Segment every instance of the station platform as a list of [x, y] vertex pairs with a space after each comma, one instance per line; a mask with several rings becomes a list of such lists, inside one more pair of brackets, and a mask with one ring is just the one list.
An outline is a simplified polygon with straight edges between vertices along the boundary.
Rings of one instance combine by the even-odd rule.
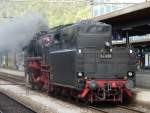
[[137, 72], [136, 77], [136, 85], [137, 87], [150, 88], [150, 71], [140, 71], [142, 72]]
[[[137, 80], [136, 78], [137, 83], [137, 87], [133, 89], [132, 89], [136, 96], [135, 97], [135, 102], [145, 103], [150, 106], [150, 88], [144, 88], [144, 86], [141, 89], [141, 84], [145, 85], [144, 84], [150, 87], [150, 75], [147, 73], [148, 74], [142, 73], [143, 74], [137, 73]], [[41, 101], [35, 99], [38, 98], [44, 98], [45, 103], [44, 101], [43, 105], [44, 104], [48, 103], [45, 101], [48, 99], [45, 99], [50, 96], [42, 97], [39, 95], [39, 97], [37, 92], [30, 91], [30, 97], [29, 95], [25, 93], [25, 90], [23, 94], [22, 92], [22, 96], [26, 96], [24, 97], [29, 98], [31, 97], [32, 98], [28, 100], [32, 100], [36, 101], [35, 100], [40, 102]], [[15, 77], [24, 77], [24, 72], [21, 72], [12, 70], [4, 69], [0, 69], [0, 73], [5, 73]], [[0, 86], [0, 91], [2, 91], [2, 90], [6, 92], [8, 91], [10, 95], [11, 94], [14, 94], [15, 96], [16, 91], [18, 88], [15, 88], [15, 90], [14, 92], [14, 88], [11, 88], [9, 87], [18, 87], [16, 86], [10, 86], [8, 87], [9, 86], [6, 87], [6, 86], [2, 88], [2, 86]], [[24, 90], [22, 89], [21, 89], [18, 85], [20, 91]], [[36, 95], [32, 97], [32, 93]], [[8, 90], [7, 90], [7, 87], [9, 88], [11, 89]], [[19, 93], [18, 90], [17, 92]], [[51, 97], [50, 99], [52, 99]], [[9, 91], [10, 90], [10, 93]]]
[[15, 76], [15, 75], [18, 76], [25, 76], [23, 71], [19, 71], [13, 70], [8, 69], [0, 68], [0, 73], [7, 74]]
[[150, 89], [143, 88], [137, 87], [133, 89], [132, 89], [135, 95], [135, 101], [134, 99], [135, 103], [142, 103], [142, 104], [150, 106]]
[[8, 69], [0, 68], [0, 75], [5, 77], [5, 76], [9, 78], [13, 78], [18, 80], [25, 81], [25, 75], [23, 71], [19, 71], [13, 70]]

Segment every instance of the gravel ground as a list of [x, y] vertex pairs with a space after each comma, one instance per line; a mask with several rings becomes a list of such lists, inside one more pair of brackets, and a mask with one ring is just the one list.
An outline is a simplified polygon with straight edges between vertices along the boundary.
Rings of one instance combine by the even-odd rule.
[[[29, 89], [25, 89], [27, 88], [16, 85], [12, 85], [10, 84], [12, 83], [1, 80], [0, 79], [0, 84], [3, 84], [1, 85], [0, 86], [0, 91], [3, 92], [9, 96], [17, 100], [30, 108], [38, 113], [100, 113], [100, 112], [93, 110], [85, 108], [87, 107], [80, 106], [67, 102], [64, 101], [60, 99], [57, 99], [53, 97], [49, 96], [46, 94], [40, 93]], [[27, 111], [26, 113], [28, 113]]]
[[1, 93], [0, 94], [0, 113], [36, 113], [28, 109], [22, 105], [8, 97]]

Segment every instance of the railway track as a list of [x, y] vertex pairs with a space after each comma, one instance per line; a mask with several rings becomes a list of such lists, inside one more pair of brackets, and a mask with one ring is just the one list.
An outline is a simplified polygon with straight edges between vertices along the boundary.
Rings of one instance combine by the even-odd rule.
[[0, 113], [37, 113], [32, 110], [23, 105], [17, 101], [4, 94], [0, 92]]
[[[3, 80], [10, 82], [11, 82], [11, 86], [12, 85], [27, 85], [25, 81], [24, 77], [17, 77], [12, 75], [8, 75], [3, 73], [0, 73], [0, 79]], [[1, 84], [0, 82], [0, 85], [10, 85], [10, 84]]]
[[145, 113], [145, 112], [137, 110], [133, 108], [125, 106], [119, 105], [117, 106], [123, 109], [125, 109], [138, 113]]
[[[14, 99], [7, 95], [6, 95], [2, 92], [0, 92], [0, 113], [37, 113], [35, 112], [31, 109], [27, 107], [23, 104]], [[0, 80], [2, 80], [3, 82], [3, 80], [8, 82], [9, 83], [4, 83], [0, 81], [0, 85], [18, 85], [25, 86], [27, 85], [24, 80], [25, 79], [21, 79], [24, 77], [17, 77], [19, 78], [9, 75], [9, 76], [5, 74], [1, 73], [0, 74]]]
[[[86, 107], [97, 112], [104, 113], [148, 113], [146, 112], [141, 111], [134, 109], [135, 108], [119, 105], [114, 106], [116, 107], [107, 107], [109, 108], [103, 107], [105, 108], [101, 107], [95, 106], [97, 107], [93, 106], [89, 106], [87, 105]], [[19, 77], [19, 79], [15, 77], [7, 76], [0, 73], [0, 79], [11, 82], [13, 85], [26, 85], [25, 80], [24, 82], [24, 78], [22, 81]]]
[[91, 106], [89, 106], [87, 107], [96, 111], [98, 111], [102, 113], [145, 113], [145, 112], [137, 110], [131, 107], [121, 106], [123, 105], [118, 105], [115, 107], [105, 109], [107, 108], [102, 108]]
[[106, 113], [110, 113], [102, 109], [92, 106], [88, 106], [89, 109], [95, 110], [99, 112]]

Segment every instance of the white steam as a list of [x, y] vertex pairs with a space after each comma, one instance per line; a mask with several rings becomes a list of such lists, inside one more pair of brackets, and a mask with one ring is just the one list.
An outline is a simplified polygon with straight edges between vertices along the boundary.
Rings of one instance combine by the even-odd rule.
[[47, 31], [48, 29], [48, 25], [47, 23], [41, 15], [37, 13], [31, 13], [26, 15], [14, 18], [13, 18], [9, 20], [4, 23], [0, 24], [0, 51], [2, 51], [6, 49], [8, 50], [15, 49], [20, 49], [25, 45], [32, 39], [34, 34], [40, 31]]

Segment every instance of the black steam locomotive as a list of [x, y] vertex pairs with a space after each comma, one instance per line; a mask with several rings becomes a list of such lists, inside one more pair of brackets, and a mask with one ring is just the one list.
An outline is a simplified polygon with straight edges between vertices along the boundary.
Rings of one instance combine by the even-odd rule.
[[26, 60], [25, 64], [26, 74], [27, 81], [30, 83], [33, 88], [37, 87], [41, 89], [46, 89], [49, 93], [53, 93], [70, 97], [83, 100], [88, 102], [109, 101], [122, 102], [124, 97], [132, 98], [133, 94], [129, 87], [134, 85], [135, 77], [135, 56], [133, 52], [131, 53], [130, 49], [123, 47], [112, 47], [111, 40], [112, 37], [111, 32], [111, 26], [104, 23], [92, 21], [82, 21], [77, 23], [68, 25], [60, 26], [53, 28], [46, 32], [41, 32], [36, 34], [35, 36], [26, 48]]

